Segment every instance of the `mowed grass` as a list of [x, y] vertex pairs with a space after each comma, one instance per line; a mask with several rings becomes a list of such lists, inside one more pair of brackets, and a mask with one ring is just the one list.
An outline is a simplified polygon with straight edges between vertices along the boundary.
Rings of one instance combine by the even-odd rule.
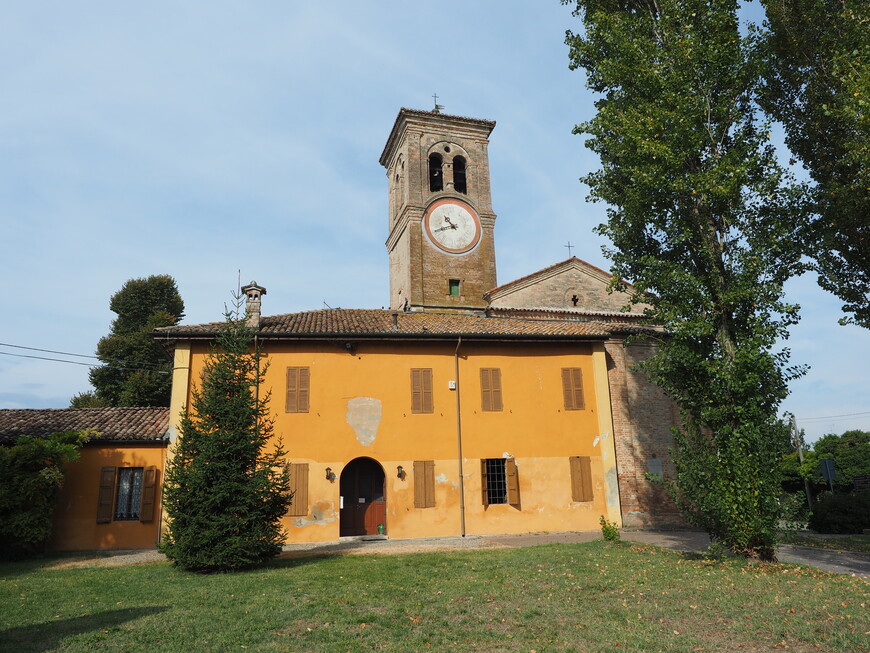
[[752, 565], [739, 561], [711, 562], [648, 546], [599, 542], [583, 544], [560, 544], [523, 548], [394, 555], [322, 556], [276, 560], [266, 568], [237, 574], [194, 575], [177, 570], [166, 562], [110, 568], [48, 569], [49, 560], [0, 565], [0, 649], [7, 651], [146, 651], [150, 652], [247, 651], [766, 651], [858, 651], [870, 648], [870, 584], [857, 579], [786, 565]]

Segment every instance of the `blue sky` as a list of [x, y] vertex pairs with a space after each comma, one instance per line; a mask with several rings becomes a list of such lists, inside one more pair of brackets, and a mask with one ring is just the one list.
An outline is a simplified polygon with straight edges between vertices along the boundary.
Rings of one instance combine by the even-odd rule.
[[[0, 264], [8, 295], [0, 332], [2, 343], [90, 355], [110, 326], [109, 298], [129, 278], [168, 273], [178, 281], [189, 323], [217, 320], [239, 277], [268, 287], [263, 312], [272, 314], [324, 307], [379, 307], [388, 303], [386, 176], [377, 161], [399, 108], [430, 109], [436, 92], [447, 113], [496, 120], [490, 151], [499, 284], [565, 259], [569, 239], [577, 256], [607, 268], [594, 227], [603, 220], [605, 206], [585, 202], [587, 189], [576, 180], [599, 164], [570, 129], [594, 114], [593, 97], [584, 87], [584, 73], [568, 71], [564, 33], [580, 26], [559, 1], [444, 0], [436, 5], [385, 0], [375, 3], [228, 2], [76, 3], [33, 1], [0, 7], [0, 69], [4, 98], [0, 113]], [[837, 325], [840, 303], [805, 277], [789, 284], [789, 296], [803, 306], [803, 320], [789, 340], [793, 362], [812, 365], [786, 402], [811, 440], [826, 432], [870, 427], [867, 363], [870, 359], [870, 331]], [[85, 366], [14, 357], [9, 353], [53, 356], [0, 346], [0, 408], [65, 407], [73, 394], [89, 389]]]

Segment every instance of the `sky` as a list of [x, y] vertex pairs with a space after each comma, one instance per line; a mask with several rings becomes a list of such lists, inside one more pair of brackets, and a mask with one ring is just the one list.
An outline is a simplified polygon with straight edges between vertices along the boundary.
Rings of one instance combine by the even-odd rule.
[[[598, 160], [571, 128], [594, 115], [594, 96], [586, 89], [583, 71], [569, 71], [565, 32], [581, 25], [558, 0], [442, 0], [437, 5], [386, 0], [375, 2], [210, 2], [84, 3], [33, 1], [0, 7], [0, 76], [4, 99], [0, 106], [0, 267], [8, 292], [0, 330], [0, 408], [64, 408], [74, 394], [88, 390], [88, 366], [20, 357], [37, 355], [87, 363], [88, 359], [15, 348], [11, 345], [90, 355], [112, 324], [109, 299], [128, 279], [170, 273], [176, 280], [186, 306], [184, 323], [217, 322], [239, 281], [265, 285], [264, 315], [330, 307], [377, 308], [388, 304], [387, 179], [378, 159], [400, 107], [431, 110], [435, 93], [447, 113], [497, 121], [489, 148], [499, 284], [568, 258], [568, 241], [575, 255], [605, 269], [604, 241], [591, 230], [604, 220], [606, 206], [586, 202], [587, 188], [577, 179], [598, 167]], [[788, 298], [801, 304], [803, 318], [788, 341], [793, 363], [811, 366], [784, 403], [812, 442], [824, 433], [870, 427], [870, 330], [838, 324], [841, 303], [806, 276], [788, 283]]]

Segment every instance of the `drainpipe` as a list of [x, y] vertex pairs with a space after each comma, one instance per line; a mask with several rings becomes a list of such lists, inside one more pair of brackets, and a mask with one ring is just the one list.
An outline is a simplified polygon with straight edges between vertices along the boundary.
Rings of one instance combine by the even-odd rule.
[[457, 441], [458, 453], [459, 486], [460, 494], [460, 511], [461, 533], [462, 538], [466, 536], [465, 511], [463, 464], [462, 438], [461, 421], [460, 381], [459, 370], [459, 351], [462, 341], [460, 336], [458, 340], [454, 356], [456, 388]]

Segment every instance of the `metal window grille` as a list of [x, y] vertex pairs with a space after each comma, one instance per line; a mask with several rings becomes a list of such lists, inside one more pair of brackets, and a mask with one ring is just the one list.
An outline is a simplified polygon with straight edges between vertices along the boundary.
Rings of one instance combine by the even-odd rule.
[[506, 504], [508, 500], [505, 460], [504, 458], [498, 458], [496, 459], [486, 459], [486, 468], [487, 496], [489, 504]]
[[129, 520], [138, 520], [141, 500], [143, 475], [143, 467], [118, 469], [118, 482], [115, 514], [114, 519], [118, 521]]

